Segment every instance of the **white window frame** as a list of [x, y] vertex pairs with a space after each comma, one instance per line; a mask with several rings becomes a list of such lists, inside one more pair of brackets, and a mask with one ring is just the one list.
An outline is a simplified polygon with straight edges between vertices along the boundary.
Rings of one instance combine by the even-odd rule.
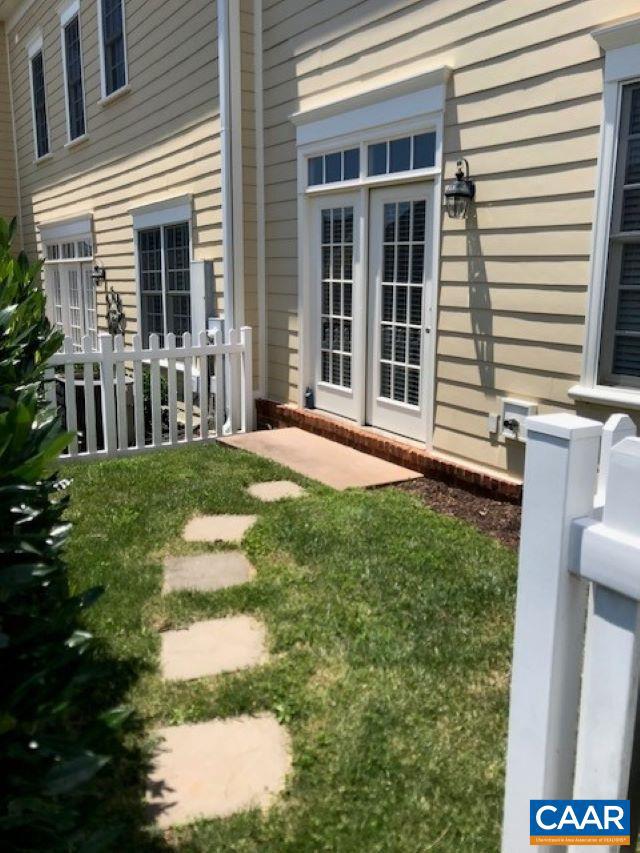
[[[369, 210], [369, 190], [376, 187], [412, 183], [428, 180], [433, 181], [435, 204], [431, 237], [433, 247], [431, 268], [427, 272], [433, 283], [426, 308], [425, 325], [432, 328], [437, 309], [440, 251], [443, 138], [446, 85], [451, 72], [450, 68], [442, 67], [426, 73], [291, 116], [297, 135], [298, 236], [298, 306], [300, 330], [299, 406], [304, 406], [305, 389], [316, 385], [315, 325], [318, 318], [314, 316], [312, 208], [309, 202], [318, 196], [357, 191], [360, 197], [361, 220], [353, 226], [360, 229], [360, 246], [363, 260], [368, 258]], [[434, 166], [368, 177], [368, 144], [432, 131], [436, 133]], [[355, 179], [308, 187], [308, 158], [354, 147], [360, 147], [360, 176]], [[352, 392], [357, 423], [365, 424], [367, 399], [366, 388], [367, 354], [362, 346], [352, 352]], [[426, 397], [426, 447], [433, 444], [435, 386], [436, 336], [434, 330], [425, 340], [425, 376], [430, 378], [432, 386]], [[354, 303], [352, 339], [367, 340], [367, 311], [360, 305], [357, 310]]]
[[[78, 280], [84, 335], [94, 336], [93, 344], [97, 349], [98, 334], [97, 293], [94, 286], [93, 295], [94, 299], [91, 307], [87, 304], [84, 287], [83, 273], [87, 266], [92, 269], [95, 250], [92, 216], [84, 214], [73, 219], [54, 223], [42, 223], [37, 226], [42, 244], [42, 253], [45, 258], [43, 270], [47, 300], [47, 312], [53, 325], [57, 325], [54, 305], [55, 299], [53, 289], [55, 285], [50, 274], [55, 270], [69, 269], [76, 268]], [[61, 291], [62, 325], [65, 336], [72, 336], [70, 308], [67, 290], [60, 281]], [[89, 241], [92, 248], [92, 254], [80, 256], [76, 253], [73, 258], [63, 258], [61, 248], [63, 243], [73, 243], [77, 249], [78, 242]], [[46, 259], [47, 247], [52, 245], [59, 245], [59, 257], [55, 259]], [[95, 329], [90, 323], [89, 311], [95, 311]]]
[[591, 34], [605, 53], [604, 70], [603, 109], [597, 179], [595, 213], [591, 252], [591, 268], [582, 369], [580, 383], [569, 389], [569, 394], [572, 398], [605, 405], [618, 405], [632, 409], [640, 409], [640, 388], [601, 384], [600, 379], [600, 364], [603, 336], [608, 333], [605, 327], [605, 303], [608, 275], [608, 261], [623, 89], [624, 85], [640, 80], [640, 17], [598, 30]]
[[130, 91], [127, 32], [126, 19], [126, 4], [125, 0], [120, 0], [122, 13], [125, 80], [123, 86], [107, 95], [105, 60], [103, 24], [103, 4], [104, 0], [98, 0], [97, 7], [97, 17], [100, 65], [101, 93], [100, 104], [105, 105], [125, 94]]
[[[184, 196], [179, 198], [166, 200], [141, 207], [131, 211], [133, 232], [136, 291], [136, 304], [138, 332], [142, 340], [142, 298], [139, 257], [139, 232], [148, 229], [187, 223], [189, 230], [189, 255], [191, 268], [193, 259], [193, 209], [191, 196]], [[166, 324], [165, 283], [166, 270], [165, 265], [164, 236], [162, 240], [161, 263], [163, 310]], [[194, 298], [193, 285], [193, 275], [190, 269], [190, 286], [191, 321], [193, 326], [193, 302]]]
[[[47, 93], [47, 83], [45, 61], [45, 57], [43, 45], [43, 36], [41, 32], [37, 32], [27, 44], [27, 52], [29, 67], [29, 75], [32, 121], [34, 148], [34, 162], [39, 163], [52, 157], [51, 142], [51, 136], [49, 116], [49, 107]], [[38, 154], [37, 128], [35, 106], [35, 96], [33, 76], [33, 60], [39, 53], [42, 54], [44, 87], [45, 89], [45, 112], [47, 124], [47, 152], [42, 155]]]
[[[74, 0], [60, 10], [60, 29], [65, 105], [66, 128], [67, 141], [64, 148], [69, 148], [79, 144], [88, 138], [87, 110], [85, 88], [84, 55], [83, 50], [82, 27], [80, 16], [80, 0]], [[81, 63], [81, 82], [84, 117], [84, 133], [72, 138], [71, 134], [67, 60], [65, 32], [66, 26], [77, 16], [80, 47]]]

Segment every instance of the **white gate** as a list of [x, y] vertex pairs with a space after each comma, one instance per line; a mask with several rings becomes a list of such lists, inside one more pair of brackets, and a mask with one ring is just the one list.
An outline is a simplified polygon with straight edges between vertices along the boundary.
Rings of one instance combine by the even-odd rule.
[[[640, 441], [630, 417], [615, 414], [603, 428], [600, 423], [566, 414], [529, 418], [527, 445], [511, 694], [502, 853], [523, 853], [532, 849], [547, 851], [568, 849], [555, 846], [529, 847], [529, 800], [534, 799], [627, 799], [637, 704], [640, 665]], [[618, 847], [580, 846], [576, 850], [613, 851]]]
[[174, 334], [168, 334], [162, 348], [157, 334], [150, 335], [148, 349], [143, 349], [139, 335], [134, 335], [132, 348], [125, 348], [122, 336], [100, 335], [96, 352], [89, 336], [83, 337], [81, 348], [77, 351], [71, 338], [65, 338], [63, 349], [50, 359], [46, 376], [48, 400], [62, 412], [66, 427], [74, 436], [62, 458], [98, 459], [138, 453], [153, 449], [207, 441], [225, 433], [253, 430], [254, 416], [251, 328], [244, 327], [238, 332], [231, 329], [226, 342], [219, 338], [219, 331], [210, 340], [206, 332], [201, 332], [198, 343], [192, 343], [190, 333], [184, 334], [181, 345], [177, 345]]

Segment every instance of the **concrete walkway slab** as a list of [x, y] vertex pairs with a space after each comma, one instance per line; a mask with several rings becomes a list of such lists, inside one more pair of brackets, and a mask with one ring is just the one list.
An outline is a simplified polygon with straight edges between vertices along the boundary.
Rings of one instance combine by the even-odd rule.
[[287, 731], [272, 715], [265, 714], [254, 717], [242, 717], [160, 729], [157, 733], [162, 739], [154, 757], [154, 765], [149, 780], [147, 800], [151, 814], [158, 826], [164, 828], [203, 818], [218, 818], [227, 817], [237, 812], [258, 807], [267, 808], [284, 788], [287, 775], [291, 769], [290, 740]]
[[163, 594], [183, 590], [214, 591], [250, 582], [256, 571], [243, 553], [236, 551], [226, 551], [224, 552], [199, 554], [182, 557], [169, 557], [165, 560], [164, 573]]
[[161, 634], [161, 670], [164, 678], [170, 680], [188, 680], [252, 667], [261, 664], [267, 659], [266, 632], [262, 623], [247, 614], [218, 619], [208, 620], [195, 623], [185, 630], [168, 631]]
[[305, 490], [300, 486], [292, 481], [271, 481], [254, 484], [248, 487], [248, 491], [250, 495], [264, 502], [273, 502], [285, 499], [300, 498], [305, 494]]
[[218, 441], [223, 444], [252, 452], [275, 461], [309, 478], [317, 480], [338, 490], [354, 487], [367, 488], [420, 478], [421, 474], [297, 428], [284, 428], [233, 435]]
[[209, 542], [240, 543], [245, 534], [258, 518], [254, 515], [223, 515], [195, 516], [187, 523], [183, 535], [184, 540], [188, 542]]

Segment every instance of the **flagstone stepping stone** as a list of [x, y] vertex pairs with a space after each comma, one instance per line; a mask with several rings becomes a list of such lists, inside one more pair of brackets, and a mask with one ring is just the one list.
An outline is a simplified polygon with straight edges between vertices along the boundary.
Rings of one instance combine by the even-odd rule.
[[188, 542], [215, 542], [240, 543], [248, 529], [258, 520], [256, 515], [224, 515], [195, 516], [187, 523], [183, 535], [184, 540]]
[[246, 583], [254, 576], [255, 570], [243, 553], [235, 551], [227, 551], [179, 557], [169, 557], [165, 560], [163, 594], [183, 590], [213, 591]]
[[256, 666], [267, 660], [266, 631], [261, 622], [248, 615], [239, 615], [229, 617], [198, 622], [183, 630], [161, 632], [161, 667], [163, 678], [171, 680], [188, 680]]
[[162, 740], [156, 751], [148, 784], [147, 799], [150, 814], [161, 829], [203, 818], [223, 818], [240, 811], [259, 807], [266, 809], [283, 789], [291, 766], [290, 738], [285, 728], [269, 713], [253, 717], [245, 716], [196, 724], [163, 728], [155, 732]]
[[250, 495], [264, 502], [273, 502], [288, 498], [299, 498], [305, 494], [304, 489], [296, 483], [289, 481], [271, 481], [250, 485], [248, 491]]

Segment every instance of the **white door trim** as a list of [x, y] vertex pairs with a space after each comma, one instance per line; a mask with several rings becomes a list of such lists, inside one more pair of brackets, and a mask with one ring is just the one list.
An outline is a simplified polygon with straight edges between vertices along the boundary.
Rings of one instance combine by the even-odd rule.
[[[393, 106], [404, 106], [406, 117], [394, 114], [393, 130], [389, 131], [388, 114], [382, 107], [390, 107], [393, 100], [386, 97], [384, 88], [379, 90], [376, 109], [366, 111], [368, 122], [375, 120], [377, 124], [355, 129], [349, 121], [349, 110], [343, 106], [344, 113], [330, 117], [299, 114], [295, 118], [297, 141], [297, 234], [298, 258], [298, 347], [299, 357], [298, 380], [298, 403], [304, 408], [306, 387], [313, 387], [315, 374], [314, 347], [311, 335], [314, 324], [312, 290], [313, 275], [310, 242], [310, 197], [336, 192], [359, 190], [361, 197], [361, 249], [363, 258], [367, 258], [367, 241], [369, 226], [368, 204], [369, 188], [429, 180], [433, 183], [432, 253], [430, 276], [433, 283], [428, 297], [427, 314], [432, 330], [425, 343], [425, 375], [430, 375], [432, 388], [426, 400], [426, 447], [433, 445], [436, 350], [436, 323], [439, 279], [443, 148], [443, 124], [445, 87], [440, 83], [428, 89], [412, 92], [410, 98], [403, 94]], [[426, 169], [374, 177], [366, 176], [366, 145], [379, 137], [430, 131], [436, 132], [435, 159], [434, 166]], [[342, 183], [308, 188], [307, 161], [309, 157], [324, 152], [359, 145], [361, 172], [359, 178]], [[365, 424], [366, 398], [364, 384], [367, 358], [363, 358], [359, 400], [358, 423]], [[373, 93], [367, 93], [367, 107], [375, 101]], [[360, 320], [366, 323], [366, 316]]]

